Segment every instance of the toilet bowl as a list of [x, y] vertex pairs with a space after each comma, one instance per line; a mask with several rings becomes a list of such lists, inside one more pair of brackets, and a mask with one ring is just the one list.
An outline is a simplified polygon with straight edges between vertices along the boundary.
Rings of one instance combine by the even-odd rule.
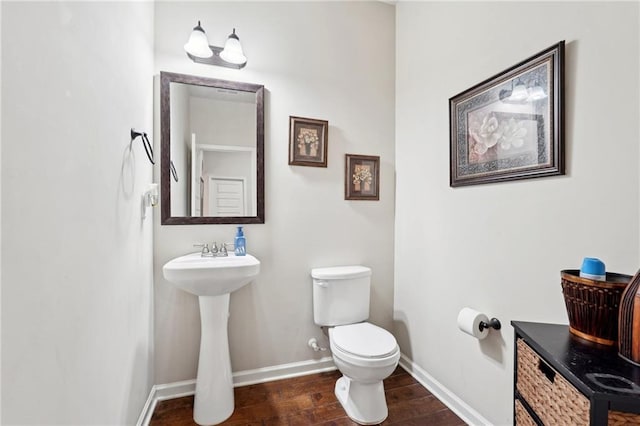
[[330, 347], [335, 365], [343, 375], [336, 383], [335, 394], [348, 416], [354, 421], [363, 425], [379, 424], [386, 419], [388, 412], [384, 393], [383, 380], [390, 376], [397, 366], [400, 356], [400, 350], [394, 337], [388, 331], [367, 322], [334, 327], [329, 329]]
[[312, 269], [313, 289], [314, 323], [329, 329], [330, 347], [335, 365], [343, 375], [336, 383], [335, 394], [349, 418], [362, 425], [378, 424], [385, 420], [388, 414], [384, 391], [383, 382], [395, 369], [400, 357], [400, 351], [396, 341], [392, 334], [385, 330], [368, 322], [371, 278], [371, 269], [365, 266], [355, 265]]

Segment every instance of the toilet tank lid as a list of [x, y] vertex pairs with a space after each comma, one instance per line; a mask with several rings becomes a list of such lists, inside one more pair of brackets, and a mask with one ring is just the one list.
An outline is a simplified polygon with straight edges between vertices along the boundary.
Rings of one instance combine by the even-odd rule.
[[311, 270], [311, 274], [312, 278], [319, 279], [335, 280], [340, 279], [351, 279], [371, 276], [371, 269], [364, 266], [354, 265], [356, 266], [344, 266], [320, 268], [315, 268]]

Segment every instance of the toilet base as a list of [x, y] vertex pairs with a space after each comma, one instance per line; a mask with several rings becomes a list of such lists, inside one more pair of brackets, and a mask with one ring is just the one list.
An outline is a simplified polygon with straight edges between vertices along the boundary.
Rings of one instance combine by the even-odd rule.
[[388, 415], [388, 411], [384, 391], [383, 382], [365, 383], [356, 382], [346, 376], [342, 376], [336, 383], [335, 390], [335, 394], [345, 411], [348, 417], [355, 422], [362, 425], [369, 425], [378, 424], [384, 421]]

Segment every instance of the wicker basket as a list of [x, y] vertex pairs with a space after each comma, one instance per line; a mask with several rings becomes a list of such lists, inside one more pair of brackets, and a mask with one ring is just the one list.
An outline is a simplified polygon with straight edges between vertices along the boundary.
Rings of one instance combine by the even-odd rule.
[[562, 270], [561, 275], [561, 284], [569, 320], [570, 332], [580, 337], [590, 341], [610, 346], [616, 344], [618, 331], [618, 312], [622, 294], [632, 277], [628, 275], [613, 273], [606, 273], [606, 281], [598, 281], [580, 277], [579, 270]]
[[[576, 389], [563, 377], [545, 363], [540, 358], [522, 339], [517, 339], [517, 389], [545, 425], [589, 425], [590, 401]], [[540, 368], [541, 362], [546, 368], [546, 375]]]
[[534, 421], [518, 399], [515, 399], [515, 422], [516, 426], [536, 426], [536, 422]]

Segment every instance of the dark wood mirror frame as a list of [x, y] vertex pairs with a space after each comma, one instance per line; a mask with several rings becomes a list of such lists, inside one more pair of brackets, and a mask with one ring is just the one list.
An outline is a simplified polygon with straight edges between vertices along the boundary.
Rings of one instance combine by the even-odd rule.
[[[161, 128], [161, 225], [226, 224], [240, 224], [265, 223], [264, 190], [264, 86], [255, 84], [238, 82], [166, 72], [160, 72]], [[256, 216], [230, 217], [217, 217], [211, 216], [205, 217], [171, 216], [171, 196], [170, 189], [171, 185], [170, 156], [171, 151], [170, 130], [170, 86], [171, 82], [249, 92], [256, 93], [256, 144], [257, 166], [257, 201]]]

